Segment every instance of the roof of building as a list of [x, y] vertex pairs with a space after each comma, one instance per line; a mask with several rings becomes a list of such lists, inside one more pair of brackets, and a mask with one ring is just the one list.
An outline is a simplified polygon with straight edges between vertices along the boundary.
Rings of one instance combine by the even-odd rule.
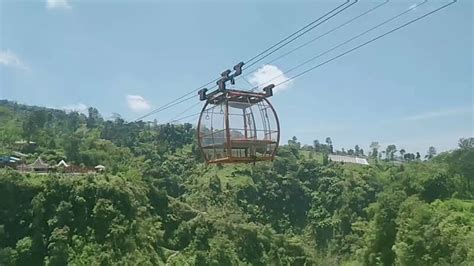
[[356, 164], [369, 165], [369, 164], [367, 160], [368, 159], [351, 156], [337, 155], [331, 155], [333, 154], [329, 155], [329, 159], [332, 161], [337, 162], [352, 163]]
[[98, 165], [93, 168], [98, 169], [104, 170], [105, 168], [106, 167], [102, 165]]
[[58, 167], [69, 167], [69, 165], [63, 160], [62, 160], [55, 166]]
[[20, 159], [12, 156], [1, 156], [0, 158], [0, 162], [9, 163], [15, 163], [19, 161], [20, 161]]
[[29, 155], [16, 151], [13, 152], [13, 153], [18, 156], [21, 157], [26, 157]]
[[19, 140], [20, 141], [16, 141], [13, 143], [18, 144], [35, 144], [37, 143], [33, 141]]
[[30, 166], [33, 168], [41, 169], [48, 168], [49, 168], [49, 165], [43, 162], [39, 156], [35, 161], [35, 162], [29, 165]]

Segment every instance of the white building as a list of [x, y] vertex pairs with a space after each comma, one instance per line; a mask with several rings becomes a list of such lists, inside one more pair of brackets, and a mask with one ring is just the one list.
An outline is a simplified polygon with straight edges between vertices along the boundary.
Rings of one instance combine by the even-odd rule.
[[331, 155], [328, 156], [330, 161], [336, 162], [340, 162], [358, 164], [365, 165], [369, 165], [369, 164], [367, 160], [368, 159], [351, 156], [337, 155], [336, 155], [331, 154]]

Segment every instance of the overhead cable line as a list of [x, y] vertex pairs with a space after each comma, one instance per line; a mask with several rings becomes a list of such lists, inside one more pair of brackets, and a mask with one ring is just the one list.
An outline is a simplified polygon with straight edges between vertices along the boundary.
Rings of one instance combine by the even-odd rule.
[[457, 0], [453, 0], [453, 1], [446, 4], [436, 9], [414, 19], [404, 24], [369, 40], [357, 46], [338, 55], [317, 65], [310, 68], [279, 83], [275, 85], [275, 87], [279, 86], [303, 75], [328, 63], [333, 61], [354, 51], [363, 47], [388, 35], [405, 27], [420, 20], [441, 10], [457, 2]]
[[[219, 79], [215, 79], [215, 80], [209, 82], [201, 86], [196, 89], [194, 89], [172, 101], [171, 101], [164, 105], [158, 108], [153, 110], [150, 112], [135, 119], [134, 121], [137, 121], [167, 109], [173, 107], [173, 106], [191, 99], [194, 98], [194, 93], [198, 90], [203, 88], [217, 81]], [[179, 101], [182, 99], [192, 94], [193, 94], [193, 97], [190, 97], [182, 101]]]
[[177, 122], [183, 120], [187, 118], [189, 118], [200, 115], [201, 113], [202, 112], [197, 112], [199, 113], [196, 113], [182, 117], [174, 120], [173, 122]]
[[[164, 106], [157, 111], [155, 112], [163, 111], [172, 107], [176, 105], [192, 99], [196, 97], [193, 94], [192, 96], [176, 102], [173, 104]], [[136, 119], [135, 121], [141, 120], [142, 119], [153, 114], [152, 112], [152, 114], [148, 114], [144, 115], [141, 117]], [[180, 99], [182, 98], [184, 97], [180, 97]]]
[[329, 14], [340, 8], [350, 2], [350, 0], [346, 0], [344, 3], [338, 6], [315, 20], [314, 20], [297, 31], [291, 34], [273, 45], [265, 50], [256, 55], [245, 61], [247, 63], [249, 63], [257, 58], [262, 55], [266, 53], [277, 46], [309, 27], [323, 18]]
[[425, 0], [421, 2], [412, 6], [406, 10], [380, 23], [370, 28], [335, 46], [319, 54], [308, 59], [301, 63], [278, 75], [263, 83], [262, 85], [256, 86], [249, 91], [254, 91], [260, 87], [264, 85], [293, 71], [331, 52], [341, 47], [346, 44], [347, 44], [360, 37], [380, 27], [387, 24], [396, 19], [414, 10], [425, 3], [429, 0]]
[[167, 123], [177, 122], [178, 121], [183, 119], [176, 120], [179, 118], [179, 117], [192, 109], [200, 104], [199, 100], [196, 104], [194, 104], [187, 108], [183, 111], [181, 112], [169, 121]]
[[[246, 67], [245, 65], [244, 70], [256, 64], [267, 57], [279, 50], [285, 46], [291, 43], [305, 34], [306, 34], [330, 19], [352, 6], [358, 2], [358, 0], [355, 0], [355, 1], [351, 3], [335, 13], [331, 15], [315, 25], [313, 25], [309, 28], [298, 34], [292, 38], [288, 40], [287, 40], [287, 39], [293, 35], [295, 34], [293, 34], [271, 47], [276, 47], [274, 50], [270, 51], [272, 48], [265, 50], [265, 52], [271, 51], [270, 52], [250, 64], [249, 65], [247, 61], [246, 63]], [[345, 5], [351, 1], [349, 0], [348, 1], [332, 10], [316, 20], [313, 22], [316, 22], [321, 19], [330, 14], [341, 7], [341, 6]], [[285, 42], [284, 42], [286, 39], [287, 41]]]
[[[266, 53], [276, 47], [278, 47], [269, 54], [271, 54], [292, 42], [303, 35], [320, 25], [324, 22], [338, 14], [347, 8], [358, 2], [358, 0], [356, 0], [352, 3], [323, 21], [323, 22], [313, 25], [325, 17], [329, 15], [335, 11], [348, 4], [352, 0], [346, 0], [346, 1], [322, 16], [314, 20], [297, 31], [291, 34], [275, 44], [246, 61], [246, 65], [259, 57], [263, 55], [264, 56], [248, 66], [249, 67], [254, 64], [262, 60], [269, 55], [264, 55]], [[198, 91], [203, 88], [212, 84], [219, 80], [221, 78], [217, 78], [193, 90], [162, 106], [151, 111], [146, 114], [139, 117], [134, 120], [137, 121], [167, 109], [185, 101], [180, 101], [180, 100]], [[288, 41], [285, 43], [283, 42]]]
[[[385, 0], [385, 1], [373, 7], [357, 16], [353, 18], [326, 32], [304, 43], [273, 59], [265, 63], [266, 64], [270, 64], [281, 59], [310, 44], [316, 41], [345, 26], [366, 15], [373, 11], [374, 11], [388, 3], [391, 0]], [[259, 67], [250, 70], [248, 74], [241, 76], [243, 78], [250, 75], [258, 69]]]
[[[454, 0], [438, 8], [418, 17], [407, 22], [401, 25], [375, 37], [357, 46], [335, 56], [317, 65], [310, 68], [291, 77], [275, 85], [275, 87], [279, 86], [289, 81], [297, 78], [324, 65], [333, 61], [350, 53], [363, 47], [384, 37], [410, 25], [443, 9], [457, 2], [457, 0]], [[174, 120], [179, 121], [187, 118], [199, 115], [199, 113], [194, 114], [190, 115]]]
[[[344, 56], [369, 44], [374, 42], [388, 35], [408, 26], [441, 10], [457, 2], [457, 0], [454, 0], [442, 6], [427, 13], [409, 21], [401, 25], [375, 37], [357, 46], [335, 56], [317, 65], [312, 67], [289, 78], [275, 85], [277, 87], [286, 83], [289, 81], [297, 78], [324, 65]], [[190, 115], [176, 119], [174, 121], [178, 121], [199, 115], [201, 113], [198, 113]]]

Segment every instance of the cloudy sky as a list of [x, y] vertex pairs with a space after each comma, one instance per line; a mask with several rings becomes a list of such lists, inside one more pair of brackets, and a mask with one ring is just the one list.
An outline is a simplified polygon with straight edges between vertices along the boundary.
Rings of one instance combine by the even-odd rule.
[[[66, 0], [26, 1], [0, 0], [0, 98], [30, 104], [84, 112], [90, 106], [97, 107], [106, 118], [115, 113], [132, 120], [198, 87], [239, 62], [251, 57], [344, 1], [173, 1], [70, 1]], [[351, 148], [356, 144], [366, 147], [374, 140], [386, 145], [393, 143], [410, 151], [425, 151], [431, 144], [443, 151], [455, 147], [458, 138], [474, 136], [473, 105], [473, 7], [471, 1], [459, 1], [454, 5], [421, 21], [280, 86], [271, 100], [278, 112], [282, 128], [282, 141], [297, 136], [304, 144], [330, 136], [337, 147]], [[393, 1], [342, 28], [279, 60], [272, 60], [287, 51], [326, 32], [384, 1], [362, 0], [355, 5], [273, 56], [245, 74], [245, 79], [239, 79], [236, 86], [245, 90], [257, 85], [281, 82], [350, 48], [447, 2], [439, 0], [430, 1], [397, 19], [288, 73], [294, 66], [326, 51], [365, 30], [423, 1]], [[197, 98], [147, 118], [166, 122], [198, 102]], [[202, 107], [198, 104], [183, 115], [194, 114]]]

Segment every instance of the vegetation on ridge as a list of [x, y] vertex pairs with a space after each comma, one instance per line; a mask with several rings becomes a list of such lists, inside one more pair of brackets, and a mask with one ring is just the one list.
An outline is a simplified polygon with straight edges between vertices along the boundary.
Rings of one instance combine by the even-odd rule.
[[[376, 145], [370, 150], [370, 166], [343, 164], [327, 161], [327, 153], [362, 153], [355, 147], [351, 152], [334, 151], [331, 143], [303, 146], [294, 138], [280, 148], [278, 156], [274, 162], [245, 165], [208, 166], [204, 164], [195, 143], [195, 131], [192, 125], [162, 125], [140, 122], [127, 122], [120, 118], [111, 121], [102, 119], [98, 111], [92, 107], [87, 115], [0, 101], [0, 155], [10, 155], [14, 152], [24, 153], [26, 163], [32, 163], [39, 155], [46, 162], [53, 164], [63, 159], [70, 164], [91, 167], [101, 163], [107, 167], [105, 172], [97, 174], [25, 173], [8, 168], [0, 169], [0, 265], [137, 265], [360, 265], [474, 265], [474, 141], [462, 138], [458, 149], [449, 153], [431, 154], [424, 160], [407, 152], [396, 153], [397, 147], [387, 147], [383, 161]], [[35, 142], [35, 145], [14, 144], [21, 139]], [[398, 164], [390, 162], [397, 157], [402, 158]]]

